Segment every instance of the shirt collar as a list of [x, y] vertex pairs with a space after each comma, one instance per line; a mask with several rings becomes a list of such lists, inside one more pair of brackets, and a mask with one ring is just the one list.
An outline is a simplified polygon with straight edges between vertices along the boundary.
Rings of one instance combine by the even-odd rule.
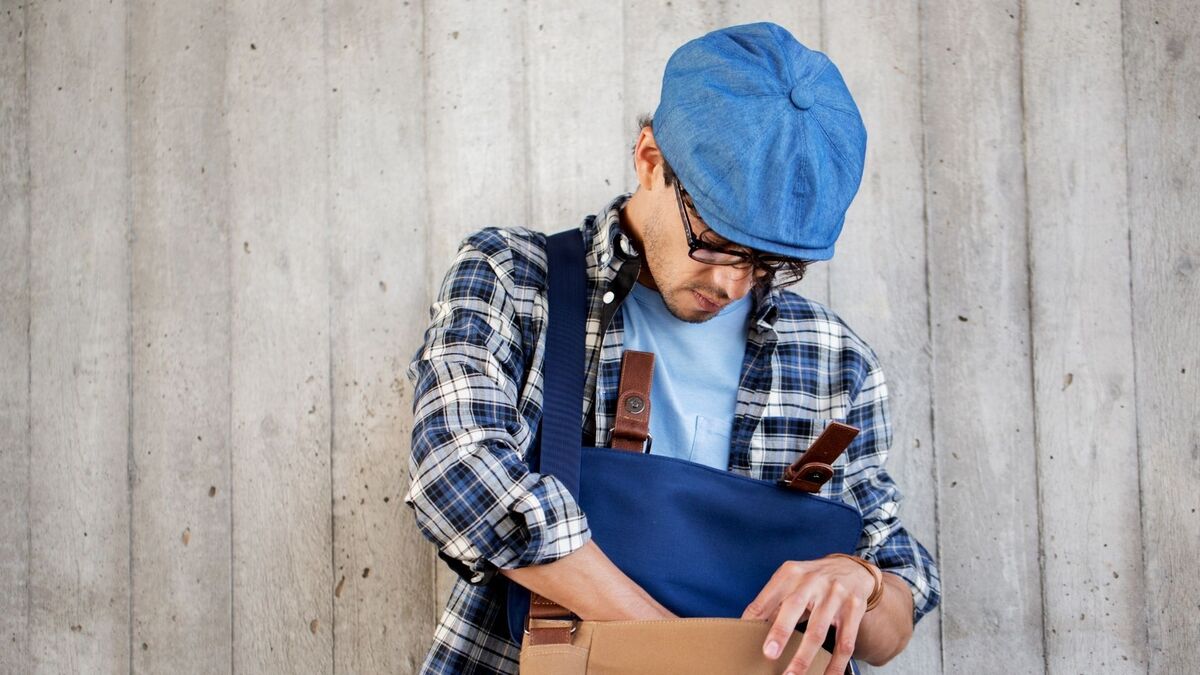
[[622, 231], [620, 221], [620, 210], [633, 194], [623, 193], [611, 200], [594, 216], [589, 216], [584, 222], [585, 241], [588, 241], [588, 265], [590, 269], [617, 267], [620, 261], [635, 258], [639, 255], [630, 238]]

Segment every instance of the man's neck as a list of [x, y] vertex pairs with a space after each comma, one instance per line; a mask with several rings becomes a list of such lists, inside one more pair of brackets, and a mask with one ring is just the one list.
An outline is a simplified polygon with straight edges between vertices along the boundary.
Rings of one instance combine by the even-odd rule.
[[644, 210], [644, 195], [641, 190], [637, 190], [622, 206], [619, 211], [621, 229], [630, 239], [637, 250], [643, 255], [638, 278], [638, 282], [651, 289], [658, 290], [649, 266], [646, 262], [642, 228], [645, 221]]

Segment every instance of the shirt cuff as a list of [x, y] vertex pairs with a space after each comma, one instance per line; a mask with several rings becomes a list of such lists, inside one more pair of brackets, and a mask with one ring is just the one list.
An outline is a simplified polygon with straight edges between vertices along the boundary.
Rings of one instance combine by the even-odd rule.
[[898, 567], [880, 567], [881, 571], [897, 575], [906, 582], [913, 597], [913, 622], [914, 628], [919, 621], [936, 607], [940, 593], [936, 587], [936, 580], [932, 583], [927, 575], [930, 571], [923, 571], [912, 565], [907, 565]]
[[482, 521], [473, 528], [452, 539], [438, 554], [458, 575], [472, 585], [487, 585], [501, 569], [511, 569], [553, 562], [579, 549], [592, 538], [586, 517], [564, 484], [552, 475], [531, 472], [522, 480], [514, 484], [506, 501], [511, 505], [498, 522]]

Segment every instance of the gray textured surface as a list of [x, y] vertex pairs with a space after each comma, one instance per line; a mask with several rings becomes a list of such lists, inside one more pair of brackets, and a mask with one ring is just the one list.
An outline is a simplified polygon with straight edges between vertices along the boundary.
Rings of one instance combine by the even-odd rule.
[[125, 46], [126, 14], [122, 4], [103, 4], [88, 8], [38, 4], [27, 7], [28, 138], [28, 221], [29, 248], [29, 370], [28, 507], [29, 575], [28, 664], [19, 671], [40, 673], [120, 671], [129, 668], [131, 580], [130, 570], [129, 445], [131, 414], [129, 383], [131, 362], [129, 202], [130, 185]]
[[1127, 1], [1124, 7], [1124, 38], [1129, 211], [1137, 418], [1147, 626], [1151, 672], [1200, 672], [1200, 580], [1195, 571], [1200, 548], [1200, 426], [1196, 403], [1200, 398], [1200, 305], [1200, 234], [1198, 230], [1200, 162], [1200, 16], [1192, 3], [1180, 1], [1147, 6]]
[[229, 668], [231, 643], [231, 475], [230, 266], [227, 198], [230, 152], [223, 119], [209, 102], [222, 99], [226, 83], [225, 20], [220, 2], [197, 2], [179, 6], [151, 5], [130, 14], [129, 50], [131, 155], [132, 357], [131, 509], [132, 663], [135, 672], [220, 672]]
[[1040, 496], [1046, 663], [1053, 672], [1133, 673], [1146, 671], [1145, 626], [1129, 617], [1144, 617], [1145, 603], [1137, 480], [1133, 480], [1136, 443], [1133, 343], [1129, 289], [1129, 216], [1126, 187], [1126, 149], [1122, 139], [1125, 109], [1121, 55], [1120, 3], [1111, 0], [1087, 5], [1041, 3], [1026, 7], [1023, 85], [1026, 114], [1026, 167], [1030, 240], [1031, 316], [1034, 351], [1033, 365]]
[[453, 578], [435, 558], [404, 505], [412, 392], [403, 371], [423, 332], [428, 304], [462, 236], [486, 224], [567, 228], [634, 183], [630, 154], [637, 114], [654, 111], [666, 57], [682, 42], [720, 25], [772, 18], [835, 59], [859, 102], [870, 137], [866, 175], [832, 262], [813, 266], [798, 290], [838, 311], [881, 355], [893, 401], [893, 472], [905, 495], [903, 519], [941, 561], [945, 600], [887, 672], [1191, 672], [1200, 670], [1198, 460], [1200, 201], [1200, 20], [1189, 3], [866, 3], [751, 1], [584, 3], [535, 2], [35, 4], [4, 0], [0, 12], [0, 338], [0, 672], [415, 672]]
[[29, 582], [30, 538], [29, 517], [30, 433], [30, 352], [29, 333], [30, 307], [28, 141], [29, 127], [25, 45], [26, 16], [22, 10], [0, 14], [0, 113], [0, 604], [0, 668], [9, 672], [29, 663]]
[[343, 3], [330, 6], [328, 21], [330, 116], [330, 184], [343, 186], [330, 196], [329, 236], [332, 358], [334, 555], [334, 671], [344, 673], [399, 673], [416, 671], [431, 640], [435, 608], [431, 552], [401, 498], [408, 486], [407, 444], [396, 442], [411, 435], [411, 391], [404, 373], [410, 355], [423, 334], [426, 310], [424, 250], [428, 237], [424, 163], [423, 54], [417, 49], [393, 49], [393, 45], [421, 44], [423, 29], [420, 5], [395, 3]]
[[333, 618], [331, 420], [331, 306], [332, 206], [330, 115], [324, 2], [300, 2], [283, 5], [268, 0], [227, 5], [227, 75], [224, 106], [231, 153], [228, 202], [231, 316], [230, 358], [232, 470], [233, 668], [235, 672], [330, 672], [333, 664]]
[[1036, 453], [1033, 418], [1026, 207], [1022, 137], [1020, 16], [1017, 3], [945, 3], [923, 8], [923, 42], [926, 196], [930, 317], [933, 355], [933, 415], [939, 515], [939, 549], [945, 603], [942, 610], [944, 666], [948, 672], [983, 672], [1003, 661], [1011, 672], [1034, 672], [1042, 668], [1042, 594], [1039, 565]]

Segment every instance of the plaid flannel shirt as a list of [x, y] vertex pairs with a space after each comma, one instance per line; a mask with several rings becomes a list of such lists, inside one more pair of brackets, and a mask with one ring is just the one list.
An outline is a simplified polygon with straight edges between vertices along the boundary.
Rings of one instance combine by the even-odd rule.
[[[552, 562], [578, 549], [591, 538], [586, 516], [559, 479], [531, 471], [524, 460], [535, 438], [543, 401], [547, 265], [544, 234], [523, 228], [485, 228], [464, 240], [430, 310], [431, 322], [407, 372], [415, 385], [410, 487], [405, 497], [423, 534], [438, 546], [440, 555], [459, 575], [439, 622], [421, 673], [517, 673], [519, 646], [509, 641], [498, 570]], [[936, 606], [940, 596], [938, 569], [926, 549], [904, 529], [897, 514], [901, 495], [883, 466], [892, 438], [886, 383], [876, 355], [832, 310], [789, 291], [777, 288], [755, 295], [737, 399], [728, 471], [774, 482], [831, 420], [843, 421], [862, 430], [834, 467], [834, 475], [820, 493], [856, 506], [865, 522], [856, 553], [908, 582], [914, 598], [914, 623]], [[589, 301], [586, 341], [587, 374], [581, 420], [582, 444], [607, 446], [613, 425], [623, 339], [620, 304], [633, 284], [640, 262], [630, 240], [620, 231], [619, 209], [631, 195], [626, 192], [583, 221]]]

